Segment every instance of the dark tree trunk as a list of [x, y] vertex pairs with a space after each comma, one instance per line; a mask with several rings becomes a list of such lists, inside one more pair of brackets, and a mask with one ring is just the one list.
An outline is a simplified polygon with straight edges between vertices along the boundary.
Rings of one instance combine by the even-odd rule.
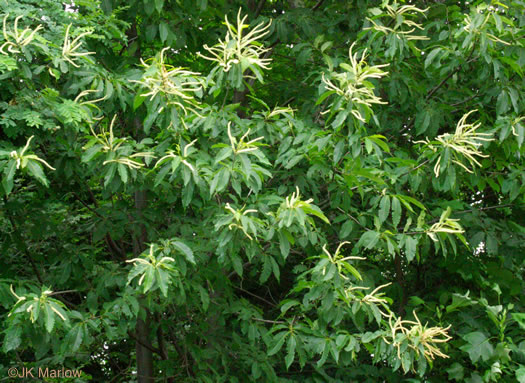
[[153, 362], [153, 358], [152, 351], [145, 346], [150, 344], [149, 338], [150, 332], [150, 326], [138, 317], [136, 325], [136, 334], [137, 338], [136, 347], [136, 356], [138, 383], [154, 383]]
[[[136, 325], [136, 356], [138, 383], [154, 383], [153, 356], [150, 338], [151, 328], [148, 323], [138, 317]], [[134, 256], [137, 257], [145, 250], [145, 243], [147, 240], [147, 232], [144, 224], [141, 221], [135, 228], [133, 248]], [[147, 195], [146, 191], [136, 191], [134, 196], [136, 212], [136, 219], [142, 220], [143, 215], [143, 211], [147, 203]]]

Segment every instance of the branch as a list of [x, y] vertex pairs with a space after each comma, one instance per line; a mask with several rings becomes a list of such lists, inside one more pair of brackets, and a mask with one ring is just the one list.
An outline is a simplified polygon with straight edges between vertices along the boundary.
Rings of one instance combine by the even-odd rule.
[[73, 190], [72, 193], [76, 200], [78, 201], [85, 207], [97, 216], [103, 219], [104, 217], [94, 209], [85, 202], [84, 202]]
[[407, 297], [404, 273], [402, 267], [400, 254], [396, 253], [394, 260], [396, 272], [396, 278], [401, 290], [401, 299], [399, 305], [398, 311], [400, 315], [403, 315], [405, 310], [405, 306], [407, 302]]
[[63, 294], [70, 293], [78, 292], [78, 290], [65, 290], [63, 291], [58, 291], [52, 292], [52, 293], [48, 295], [50, 296], [59, 295]]
[[[115, 254], [119, 257], [123, 257], [125, 260], [125, 252], [118, 246], [109, 233], [106, 233], [105, 238], [106, 242], [111, 253]], [[72, 192], [76, 200], [77, 200], [84, 206], [98, 217], [104, 220], [106, 219], [103, 216], [85, 202], [73, 191]], [[91, 198], [97, 208], [98, 208], [98, 204], [93, 194], [89, 188], [88, 188]]]
[[312, 11], [316, 11], [324, 2], [326, 0], [320, 0], [312, 7]]
[[162, 354], [160, 350], [154, 346], [148, 345], [139, 340], [137, 336], [130, 331], [128, 329], [128, 335], [132, 338], [138, 343], [147, 349], [157, 354], [162, 357]]
[[253, 320], [266, 323], [275, 324], [286, 324], [286, 322], [282, 321], [277, 321], [269, 320], [253, 317], [252, 316], [252, 320]]
[[244, 289], [243, 288], [234, 286], [234, 288], [247, 294], [264, 302], [269, 305], [273, 307], [275, 307], [277, 306], [273, 303], [269, 301], [264, 298], [259, 296]]
[[43, 285], [43, 280], [39, 270], [36, 265], [36, 264], [29, 251], [19, 232], [16, 224], [13, 217], [12, 217], [7, 208], [8, 201], [6, 196], [4, 196], [4, 201], [5, 211], [8, 218], [13, 228], [13, 233], [16, 234], [11, 234], [12, 240], [14, 235], [16, 235], [18, 241], [13, 241], [14, 243], [18, 242], [29, 261], [31, 265], [34, 274], [41, 285]]
[[255, 18], [257, 18], [260, 14], [266, 2], [266, 0], [260, 0], [258, 4], [257, 8], [255, 12]]
[[404, 173], [402, 173], [399, 177], [399, 178], [404, 176], [420, 168], [426, 164], [431, 160], [427, 159], [420, 164], [416, 166], [411, 169], [410, 169]]
[[347, 212], [345, 212], [342, 208], [338, 207], [337, 208], [338, 210], [342, 212], [342, 213], [347, 215], [355, 222], [360, 226], [366, 230], [369, 231], [372, 230], [368, 228], [359, 222], [357, 219]]
[[522, 204], [503, 204], [486, 207], [482, 207], [475, 209], [471, 209], [460, 211], [456, 211], [455, 214], [468, 213], [468, 212], [481, 211], [491, 210], [496, 209], [516, 206], [521, 206], [525, 205], [525, 203], [520, 203]]
[[[477, 60], [477, 58], [470, 60], [473, 54], [475, 49], [475, 44], [471, 51], [464, 64], [461, 64], [459, 65], [452, 71], [435, 87], [429, 91], [425, 97], [425, 101], [430, 100], [433, 96], [451, 77], [462, 69], [463, 65], [470, 63]], [[415, 122], [415, 116], [404, 128], [398, 132], [401, 133], [412, 128]]]

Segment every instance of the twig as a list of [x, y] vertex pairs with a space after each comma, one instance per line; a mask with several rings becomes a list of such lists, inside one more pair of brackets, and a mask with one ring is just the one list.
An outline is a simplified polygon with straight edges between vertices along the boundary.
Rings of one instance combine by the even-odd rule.
[[162, 353], [159, 349], [155, 347], [144, 343], [134, 334], [130, 331], [128, 331], [128, 335], [141, 345], [151, 351], [157, 354], [162, 357]]
[[354, 217], [350, 214], [339, 207], [337, 207], [338, 210], [342, 212], [342, 213], [347, 215], [359, 225], [368, 231], [372, 230], [368, 228], [362, 224]]
[[420, 164], [415, 167], [412, 168], [407, 171], [399, 176], [400, 177], [402, 177], [420, 168], [426, 164], [431, 160], [427, 159]]
[[282, 321], [277, 321], [269, 320], [253, 317], [252, 316], [252, 320], [253, 320], [266, 323], [275, 324], [286, 324], [286, 322]]
[[312, 7], [312, 11], [316, 11], [324, 2], [326, 0], [320, 0]]
[[483, 211], [495, 209], [510, 207], [517, 206], [521, 206], [525, 205], [524, 203], [520, 203], [522, 204], [504, 204], [491, 206], [487, 207], [483, 207], [472, 209], [465, 210], [461, 211], [456, 211], [455, 214], [467, 213], [470, 212], [479, 211]]
[[240, 287], [234, 286], [234, 288], [247, 294], [264, 302], [269, 305], [273, 307], [275, 307], [277, 306], [273, 303], [269, 301], [264, 298], [257, 295]]
[[65, 291], [60, 291], [52, 292], [52, 293], [48, 295], [50, 296], [59, 295], [63, 294], [70, 293], [78, 292], [78, 290], [63, 290]]

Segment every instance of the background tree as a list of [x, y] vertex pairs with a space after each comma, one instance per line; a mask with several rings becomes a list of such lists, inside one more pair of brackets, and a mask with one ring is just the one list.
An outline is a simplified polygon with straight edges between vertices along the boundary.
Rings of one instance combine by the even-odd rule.
[[0, 368], [63, 367], [83, 370], [81, 381], [144, 382], [345, 381], [466, 381], [470, 382], [525, 381], [524, 249], [525, 225], [523, 80], [525, 4], [521, 1], [430, 2], [360, 1], [92, 1], [19, 1], [0, 2], [3, 31], [0, 37], [0, 86], [1, 258], [0, 301], [3, 338]]

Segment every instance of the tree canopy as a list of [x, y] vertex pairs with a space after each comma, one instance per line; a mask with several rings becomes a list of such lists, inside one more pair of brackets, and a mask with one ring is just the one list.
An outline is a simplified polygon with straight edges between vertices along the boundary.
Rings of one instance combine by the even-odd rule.
[[0, 46], [0, 262], [1, 379], [27, 368], [82, 370], [82, 376], [59, 381], [94, 382], [525, 382], [525, 256], [525, 111], [525, 3], [521, 0], [428, 1], [378, 0], [153, 0], [2, 0]]

